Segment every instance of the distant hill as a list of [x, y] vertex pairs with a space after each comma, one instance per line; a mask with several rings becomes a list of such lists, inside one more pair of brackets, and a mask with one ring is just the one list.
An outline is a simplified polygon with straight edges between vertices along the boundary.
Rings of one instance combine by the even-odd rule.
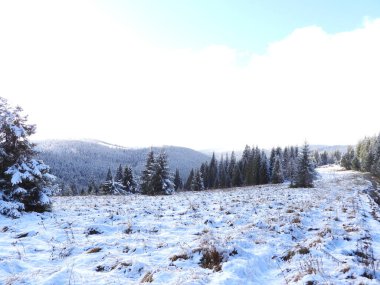
[[310, 145], [310, 150], [314, 151], [316, 150], [321, 153], [325, 151], [328, 152], [341, 151], [339, 152], [344, 153], [347, 151], [348, 145], [332, 145], [334, 146], [326, 145]]
[[[146, 160], [146, 156], [150, 148], [145, 148], [133, 149], [110, 144], [100, 141], [64, 140], [48, 140], [36, 142], [37, 146], [36, 148], [39, 153], [39, 158], [51, 167], [51, 173], [60, 178], [59, 182], [63, 182], [67, 185], [75, 184], [79, 187], [87, 187], [90, 180], [94, 180], [96, 184], [104, 181], [109, 166], [114, 175], [117, 167], [121, 164], [123, 166], [128, 165], [132, 167], [136, 175], [140, 175], [144, 167]], [[168, 156], [170, 169], [174, 173], [176, 168], [178, 168], [182, 179], [186, 179], [189, 173], [192, 168], [198, 168], [204, 162], [211, 158], [207, 155], [188, 148], [171, 146], [165, 146], [163, 147], [153, 147], [153, 151], [157, 154], [164, 148]]]

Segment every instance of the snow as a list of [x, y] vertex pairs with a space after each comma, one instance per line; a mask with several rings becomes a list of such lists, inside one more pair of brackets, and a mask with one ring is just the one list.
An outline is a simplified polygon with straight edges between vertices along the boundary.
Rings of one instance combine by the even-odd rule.
[[43, 176], [48, 179], [54, 179], [55, 177], [54, 176], [47, 173], [48, 169], [49, 171], [49, 166], [43, 164], [43, 162], [32, 159], [33, 160], [31, 160], [27, 162], [23, 162], [20, 164], [16, 164], [12, 166], [7, 169], [6, 174], [12, 175], [11, 180], [12, 185], [16, 185], [22, 183], [23, 180], [32, 181], [36, 180], [36, 176], [38, 178], [44, 177]]
[[[366, 192], [372, 185], [356, 172], [342, 171], [335, 167], [319, 168], [320, 178], [312, 189], [290, 189], [286, 184], [238, 188], [234, 189], [179, 193], [169, 196], [145, 196], [135, 195], [121, 196], [53, 197], [53, 212], [41, 214], [33, 213], [25, 214], [16, 220], [0, 216], [0, 284], [136, 284], [151, 277], [154, 284], [304, 284], [310, 280], [325, 284], [379, 284], [380, 244], [380, 210]], [[206, 253], [214, 249], [222, 257], [221, 271], [200, 267]]]
[[10, 127], [12, 131], [15, 135], [15, 136], [20, 137], [24, 136], [25, 135], [25, 131], [24, 128], [14, 125], [10, 125]]

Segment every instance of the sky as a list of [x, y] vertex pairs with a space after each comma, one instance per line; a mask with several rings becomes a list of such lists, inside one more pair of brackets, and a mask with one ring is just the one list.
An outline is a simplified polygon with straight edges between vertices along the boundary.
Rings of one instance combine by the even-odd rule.
[[380, 62], [380, 0], [329, 0], [249, 1], [200, 0], [80, 1], [0, 1], [0, 95], [14, 105], [20, 105], [29, 117], [29, 122], [38, 125], [34, 139], [97, 139], [124, 146], [139, 147], [162, 145], [176, 145], [202, 150], [242, 150], [246, 144], [267, 148], [274, 146], [300, 145], [306, 140], [312, 144], [355, 144], [360, 138], [380, 133], [378, 100], [380, 92], [379, 74]]

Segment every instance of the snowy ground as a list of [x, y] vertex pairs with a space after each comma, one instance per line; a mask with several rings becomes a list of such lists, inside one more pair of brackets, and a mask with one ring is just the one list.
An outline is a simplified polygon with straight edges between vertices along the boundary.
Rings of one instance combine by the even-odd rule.
[[130, 196], [124, 197], [55, 197], [53, 213], [39, 214], [27, 214], [16, 220], [0, 216], [0, 284], [133, 284], [144, 282], [155, 284], [380, 284], [380, 212], [378, 206], [371, 200], [366, 192], [372, 185], [359, 174], [332, 168], [323, 168], [319, 170], [321, 176], [314, 189], [289, 189], [286, 185], [251, 187], [220, 191], [208, 191], [196, 193], [182, 193], [171, 196], [159, 197]]

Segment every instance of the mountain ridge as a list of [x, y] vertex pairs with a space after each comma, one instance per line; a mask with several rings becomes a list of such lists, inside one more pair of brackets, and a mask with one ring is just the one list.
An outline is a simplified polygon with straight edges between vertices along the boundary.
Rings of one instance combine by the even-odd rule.
[[98, 184], [105, 180], [106, 174], [109, 167], [114, 175], [117, 168], [121, 164], [123, 168], [126, 165], [132, 167], [135, 176], [139, 176], [144, 168], [148, 151], [152, 149], [156, 154], [163, 150], [167, 153], [169, 160], [169, 166], [172, 173], [178, 168], [182, 179], [185, 180], [192, 168], [198, 168], [204, 162], [211, 158], [207, 155], [186, 147], [171, 146], [134, 148], [129, 148], [97, 140], [42, 140], [40, 141], [35, 141], [38, 154], [38, 159], [40, 159], [50, 166], [52, 174], [58, 176], [58, 182], [67, 186], [74, 184], [78, 187], [82, 188], [86, 187], [92, 181]]

